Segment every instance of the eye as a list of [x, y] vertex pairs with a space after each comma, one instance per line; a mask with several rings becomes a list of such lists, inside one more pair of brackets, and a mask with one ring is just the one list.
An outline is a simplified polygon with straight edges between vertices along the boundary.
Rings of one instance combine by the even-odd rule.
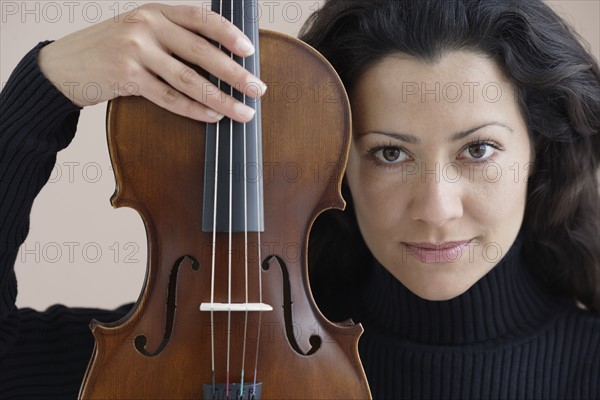
[[369, 153], [378, 161], [385, 164], [393, 164], [401, 162], [408, 158], [407, 154], [400, 148], [395, 146], [380, 146], [369, 150]]
[[500, 149], [500, 147], [493, 142], [483, 141], [479, 141], [470, 144], [463, 150], [462, 155], [466, 157], [466, 159], [474, 161], [479, 162], [487, 160], [495, 154], [495, 149]]

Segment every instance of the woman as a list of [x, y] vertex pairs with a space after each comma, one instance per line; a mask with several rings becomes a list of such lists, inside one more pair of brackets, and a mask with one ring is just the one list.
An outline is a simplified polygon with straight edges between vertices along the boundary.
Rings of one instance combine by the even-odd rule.
[[[597, 313], [600, 308], [600, 265], [598, 176], [600, 104], [599, 89], [600, 73], [596, 61], [580, 47], [568, 27], [540, 2], [348, 2], [331, 2], [310, 20], [301, 37], [322, 52], [336, 68], [349, 92], [354, 114], [354, 139], [346, 174], [347, 196], [352, 202], [346, 212], [333, 213], [316, 229], [313, 246], [317, 297], [333, 320], [351, 317], [362, 322], [366, 330], [359, 346], [375, 398], [476, 398], [598, 397], [598, 340], [600, 335]], [[540, 348], [562, 341], [549, 332], [566, 328], [580, 334], [590, 322], [588, 334], [594, 344], [586, 350], [567, 340], [540, 359]], [[565, 355], [587, 351], [594, 355], [578, 367], [565, 365]], [[456, 244], [445, 241], [467, 241], [461, 257], [455, 253]], [[462, 130], [473, 135], [455, 142], [450, 138]], [[589, 313], [577, 312], [572, 300], [582, 302]], [[574, 323], [574, 315], [586, 315], [587, 322]], [[360, 232], [367, 246], [346, 246], [348, 242], [361, 243]], [[552, 305], [560, 296], [566, 301], [562, 306]], [[564, 379], [567, 370], [579, 378]], [[535, 343], [532, 347], [521, 345], [526, 339]], [[373, 256], [378, 262], [366, 272]], [[485, 94], [485, 86], [498, 89]], [[580, 379], [589, 372], [590, 382]], [[413, 242], [428, 242], [417, 248]]]
[[[348, 210], [321, 217], [310, 239], [314, 289], [320, 307], [333, 321], [351, 317], [364, 324], [365, 332], [358, 345], [374, 398], [600, 398], [600, 267], [598, 173], [600, 113], [600, 72], [596, 61], [580, 45], [571, 31], [542, 1], [329, 1], [309, 22], [300, 36], [324, 54], [338, 71], [349, 92], [354, 116], [353, 140], [345, 181]], [[139, 26], [101, 24], [29, 53], [3, 92], [0, 160], [8, 166], [1, 177], [2, 240], [9, 245], [1, 254], [2, 395], [75, 395], [91, 349], [86, 322], [101, 311], [54, 309], [44, 315], [14, 310], [16, 285], [12, 268], [18, 247], [27, 234], [27, 216], [34, 197], [48, 177], [57, 151], [67, 145], [75, 130], [78, 108], [87, 105], [85, 98], [64, 99], [49, 82], [71, 82], [139, 82], [139, 93], [173, 111], [202, 121], [214, 121], [224, 115], [245, 122], [253, 116], [230, 100], [202, 102], [201, 80], [169, 55], [171, 51], [230, 82], [254, 83], [247, 95], [258, 96], [265, 92], [262, 84], [230, 63], [189, 31], [197, 31], [244, 56], [250, 52], [239, 33], [213, 16], [191, 19], [190, 9], [154, 5], [144, 8]], [[199, 45], [201, 56], [186, 52], [185, 41]], [[32, 83], [42, 85], [44, 95], [31, 99]], [[63, 331], [82, 339], [78, 343], [61, 341]], [[60, 384], [47, 373], [60, 369]], [[103, 314], [106, 319], [124, 314], [124, 310]], [[116, 51], [126, 44], [131, 51]]]

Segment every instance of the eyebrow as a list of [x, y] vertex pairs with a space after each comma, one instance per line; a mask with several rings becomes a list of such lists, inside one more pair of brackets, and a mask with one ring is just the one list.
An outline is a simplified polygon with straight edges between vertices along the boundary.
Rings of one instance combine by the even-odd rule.
[[[361, 136], [369, 134], [379, 134], [389, 136], [402, 141], [412, 144], [421, 144], [421, 140], [417, 137], [413, 135], [406, 133], [397, 132], [375, 131], [366, 131], [357, 135]], [[457, 141], [462, 139], [470, 135], [478, 130], [488, 126], [494, 125], [503, 127], [507, 129], [511, 132], [514, 130], [509, 126], [503, 123], [493, 121], [495, 122], [488, 122], [481, 125], [464, 131], [460, 131], [455, 133], [450, 136], [449, 141]]]

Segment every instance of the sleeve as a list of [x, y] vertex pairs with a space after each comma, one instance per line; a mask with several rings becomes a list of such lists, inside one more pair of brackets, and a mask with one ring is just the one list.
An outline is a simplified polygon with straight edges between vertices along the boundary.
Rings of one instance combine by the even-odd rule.
[[29, 52], [14, 70], [0, 95], [0, 398], [45, 398], [60, 399], [76, 397], [94, 342], [88, 324], [92, 318], [114, 321], [124, 316], [131, 308], [131, 304], [112, 310], [73, 308], [56, 305], [42, 312], [26, 308], [18, 310], [16, 306], [17, 285], [14, 267], [17, 254], [29, 231], [29, 217], [34, 199], [48, 180], [56, 160], [57, 152], [67, 147], [75, 135], [80, 109], [52, 85], [41, 72], [37, 62], [38, 51], [51, 42], [42, 42]]
[[37, 57], [39, 50], [50, 42], [42, 42], [29, 52], [16, 67], [0, 95], [0, 358], [14, 342], [18, 328], [18, 321], [15, 303], [17, 292], [17, 288], [14, 265], [19, 247], [24, 242], [29, 230], [29, 216], [34, 199], [49, 178], [56, 159], [56, 153], [67, 146], [74, 136], [79, 116], [79, 107], [75, 105], [53, 86], [41, 72], [37, 63]]

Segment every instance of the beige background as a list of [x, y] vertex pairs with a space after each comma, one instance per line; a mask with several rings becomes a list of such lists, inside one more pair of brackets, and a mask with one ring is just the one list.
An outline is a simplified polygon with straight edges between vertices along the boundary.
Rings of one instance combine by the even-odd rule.
[[[56, 302], [72, 306], [113, 307], [136, 300], [142, 287], [146, 264], [146, 243], [143, 225], [137, 213], [130, 209], [113, 209], [108, 202], [114, 190], [114, 181], [105, 141], [104, 118], [106, 106], [102, 104], [82, 110], [76, 138], [69, 147], [60, 153], [51, 178], [34, 203], [30, 233], [18, 256], [16, 267], [19, 284], [18, 306], [43, 309]], [[41, 40], [55, 39], [145, 3], [141, 1], [98, 0], [94, 1], [56, 1], [0, 0], [0, 82], [3, 86], [13, 69], [24, 54]], [[600, 0], [547, 0], [549, 4], [570, 22], [582, 36], [596, 58], [600, 59]], [[272, 1], [260, 1], [261, 27], [295, 35], [306, 17], [322, 3], [316, 0]], [[206, 1], [172, 1], [173, 4], [202, 4]]]

